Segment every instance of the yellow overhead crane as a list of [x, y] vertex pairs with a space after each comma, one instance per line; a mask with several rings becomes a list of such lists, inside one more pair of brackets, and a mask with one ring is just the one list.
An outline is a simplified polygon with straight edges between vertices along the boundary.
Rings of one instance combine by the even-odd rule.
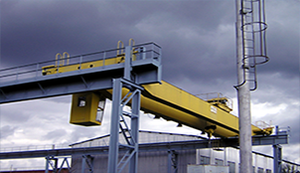
[[[157, 117], [161, 117], [167, 120], [171, 120], [202, 131], [208, 134], [209, 137], [213, 135], [217, 137], [229, 137], [238, 136], [239, 132], [239, 128], [238, 117], [230, 114], [231, 108], [227, 105], [228, 99], [224, 97], [219, 97], [205, 101], [196, 96], [189, 93], [169, 83], [162, 81], [161, 84], [156, 83], [152, 84], [143, 85], [144, 91], [142, 91], [141, 102], [141, 110], [147, 113], [152, 113]], [[112, 93], [112, 89], [104, 90], [92, 92], [73, 94], [70, 123], [87, 126], [96, 125], [101, 125], [101, 121], [102, 117], [99, 117], [103, 111], [105, 104], [104, 102], [105, 98], [111, 98]], [[46, 66], [42, 68], [43, 75], [49, 75], [57, 73], [62, 73], [75, 70], [92, 68], [114, 64], [124, 63], [125, 55], [121, 50], [121, 54], [118, 50], [116, 57], [104, 60], [100, 60], [78, 64], [72, 64], [64, 63], [65, 58], [68, 61], [67, 53], [64, 53], [59, 59], [56, 55], [56, 65]], [[272, 132], [272, 128], [262, 129], [256, 126], [252, 125], [252, 135], [270, 135]], [[132, 60], [136, 60], [136, 54], [138, 51], [133, 48], [132, 52]], [[118, 44], [118, 48], [120, 48], [120, 42], [122, 47], [124, 47], [123, 43], [119, 41]], [[127, 93], [127, 89], [123, 88], [123, 94]], [[130, 44], [134, 45], [133, 40], [130, 40]]]

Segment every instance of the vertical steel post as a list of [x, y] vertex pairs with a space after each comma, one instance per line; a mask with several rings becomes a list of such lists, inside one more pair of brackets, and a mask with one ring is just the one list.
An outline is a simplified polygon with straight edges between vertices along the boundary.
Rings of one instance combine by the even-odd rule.
[[116, 173], [117, 171], [118, 156], [119, 146], [119, 129], [120, 113], [121, 115], [120, 109], [122, 89], [122, 86], [121, 79], [113, 79], [113, 88], [112, 105], [111, 124], [110, 140], [109, 149], [108, 169], [108, 173]]
[[125, 61], [124, 66], [125, 64], [124, 71], [124, 78], [128, 80], [131, 80], [131, 74], [132, 68], [131, 63], [132, 51], [132, 47], [130, 46], [126, 46], [125, 49]]
[[273, 161], [274, 173], [281, 173], [282, 171], [282, 149], [281, 145], [277, 144], [278, 145], [273, 145], [273, 151], [274, 159]]
[[223, 161], [224, 159], [223, 166], [228, 166], [227, 159], [227, 149], [228, 148], [224, 147], [224, 151], [223, 152], [224, 156], [222, 157], [224, 158]]
[[167, 173], [172, 173], [172, 151], [168, 151], [168, 159], [167, 166], [168, 164], [167, 169]]
[[129, 167], [129, 172], [132, 173], [136, 173], [138, 169], [138, 139], [139, 125], [139, 121], [140, 103], [141, 98], [140, 100], [141, 94], [139, 90], [138, 94], [135, 94], [132, 99], [132, 103], [131, 107], [132, 111], [131, 120], [131, 132], [132, 136], [131, 138], [132, 142], [130, 143], [134, 144], [135, 149], [135, 153], [134, 154], [130, 160]]
[[251, 123], [250, 100], [250, 94], [249, 83], [247, 82], [249, 69], [247, 66], [247, 61], [244, 60], [244, 54], [247, 54], [247, 52], [244, 52], [243, 47], [243, 34], [241, 29], [242, 25], [243, 15], [242, 5], [241, 4], [243, 0], [236, 0], [236, 13], [237, 11], [236, 18], [237, 22], [236, 23], [236, 33], [237, 55], [237, 62], [238, 84], [237, 88], [238, 96], [238, 102], [239, 124], [239, 132], [240, 154], [240, 169], [245, 173], [253, 173], [252, 160], [252, 138]]
[[85, 167], [86, 161], [86, 157], [82, 156], [82, 162], [81, 173], [85, 173]]
[[[138, 138], [139, 122], [140, 100], [142, 87], [139, 86], [127, 80], [119, 78], [120, 79], [113, 79], [113, 97], [112, 110], [111, 125], [110, 144], [109, 148], [108, 173], [114, 173], [121, 172], [125, 166], [129, 163], [129, 173], [137, 173], [138, 153]], [[119, 155], [119, 146], [121, 145], [129, 150], [126, 153], [118, 163]], [[129, 143], [125, 144], [119, 144], [119, 133], [120, 127], [125, 139]], [[131, 114], [123, 110], [124, 106], [128, 104], [131, 100]], [[131, 90], [122, 99], [122, 90], [123, 86]], [[131, 121], [130, 130], [124, 118], [124, 115], [129, 116]]]
[[46, 162], [45, 173], [48, 173], [49, 171], [49, 156], [48, 156], [44, 159], [46, 159]]
[[178, 153], [174, 150], [169, 150], [168, 153], [168, 161], [167, 172], [170, 173], [177, 173], [178, 171]]
[[58, 158], [54, 158], [54, 168], [53, 172], [56, 173], [58, 172]]

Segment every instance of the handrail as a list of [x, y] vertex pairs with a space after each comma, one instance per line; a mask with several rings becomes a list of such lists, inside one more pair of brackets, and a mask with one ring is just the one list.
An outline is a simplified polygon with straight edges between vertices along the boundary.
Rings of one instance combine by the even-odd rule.
[[[35, 77], [42, 77], [42, 72], [45, 67], [54, 68], [58, 70], [63, 66], [68, 66], [85, 63], [101, 60], [104, 62], [109, 59], [116, 57], [116, 54], [120, 53], [120, 48], [116, 48], [112, 49], [90, 53], [72, 56], [71, 56], [66, 52], [62, 53], [64, 54], [58, 53], [56, 55], [55, 60], [51, 60], [43, 61], [37, 63], [33, 63], [19, 66], [0, 69], [0, 83], [19, 81], [25, 78], [27, 79]], [[161, 47], [154, 43], [153, 42], [136, 45], [135, 44], [134, 40], [130, 40], [130, 44], [135, 48], [142, 46], [148, 47], [146, 52], [145, 50], [142, 54], [148, 54], [147, 59], [151, 58], [160, 61], [161, 51]], [[120, 47], [122, 42], [118, 42]], [[64, 62], [58, 62], [62, 60]], [[135, 54], [139, 54], [138, 52]]]
[[[124, 45], [124, 44], [120, 39], [117, 44], [117, 50], [118, 48], [117, 53], [117, 57], [119, 54], [119, 50], [120, 48], [121, 50], [121, 55], [123, 53]], [[121, 49], [120, 47], [120, 42], [122, 46], [121, 47]]]

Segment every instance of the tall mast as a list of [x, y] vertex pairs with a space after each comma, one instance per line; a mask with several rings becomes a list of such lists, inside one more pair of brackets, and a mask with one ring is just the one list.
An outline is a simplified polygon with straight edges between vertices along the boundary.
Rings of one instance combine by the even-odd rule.
[[240, 170], [244, 173], [253, 173], [252, 158], [252, 141], [251, 118], [251, 104], [250, 91], [253, 91], [257, 89], [257, 84], [256, 65], [266, 63], [269, 59], [266, 54], [266, 43], [265, 30], [268, 28], [265, 22], [264, 5], [264, 0], [236, 0], [236, 36], [237, 58], [237, 77], [238, 85], [234, 87], [237, 89], [238, 95], [238, 103], [239, 125], [239, 133], [240, 155]]

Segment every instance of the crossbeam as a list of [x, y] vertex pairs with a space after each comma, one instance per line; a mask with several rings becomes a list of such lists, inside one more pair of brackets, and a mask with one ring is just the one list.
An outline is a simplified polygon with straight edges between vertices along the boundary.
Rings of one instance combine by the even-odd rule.
[[[158, 151], [181, 150], [198, 149], [209, 148], [210, 143], [217, 144], [212, 147], [238, 147], [238, 139], [236, 136], [235, 138], [221, 139], [201, 140], [181, 141], [171, 142], [151, 143], [139, 144], [139, 152]], [[0, 152], [0, 160], [9, 159], [15, 159], [32, 158], [45, 157], [50, 155], [53, 156], [62, 156], [79, 155], [83, 155], [108, 154], [109, 146], [101, 146], [97, 147], [72, 148], [65, 149], [61, 149], [41, 150], [31, 151], [9, 152]], [[288, 142], [288, 134], [278, 134], [280, 135], [262, 136], [253, 136], [252, 139], [253, 143], [251, 144], [254, 146], [268, 145], [287, 144]], [[119, 151], [122, 152], [127, 151], [127, 148], [120, 146]]]
[[[119, 49], [115, 49], [69, 57], [70, 64], [56, 65], [56, 60], [37, 63], [15, 67], [4, 69], [0, 69], [0, 104], [19, 101], [43, 98], [86, 92], [104, 90], [113, 88], [112, 81], [113, 78], [123, 77], [125, 72], [128, 78], [128, 67], [130, 64], [130, 71], [134, 76], [135, 83], [139, 85], [143, 84], [156, 83], [160, 82], [161, 78], [161, 48], [154, 43], [147, 43], [134, 46], [133, 48], [137, 49], [141, 47], [147, 47], [147, 51], [143, 52], [137, 52], [134, 56], [133, 60], [129, 62], [117, 61], [125, 55], [116, 55]], [[133, 57], [129, 57], [126, 59], [132, 59]]]

